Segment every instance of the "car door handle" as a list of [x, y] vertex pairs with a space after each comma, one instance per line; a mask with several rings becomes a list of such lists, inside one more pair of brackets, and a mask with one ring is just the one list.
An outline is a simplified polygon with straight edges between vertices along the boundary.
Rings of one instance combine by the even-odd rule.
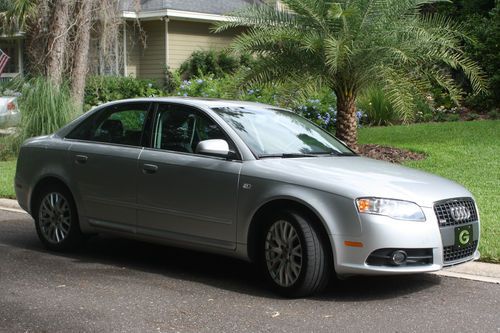
[[144, 164], [142, 170], [143, 168], [143, 173], [148, 174], [152, 174], [157, 172], [158, 168], [158, 166], [153, 164]]
[[75, 158], [75, 162], [78, 164], [85, 164], [87, 162], [88, 158], [88, 156], [82, 155], [76, 155]]

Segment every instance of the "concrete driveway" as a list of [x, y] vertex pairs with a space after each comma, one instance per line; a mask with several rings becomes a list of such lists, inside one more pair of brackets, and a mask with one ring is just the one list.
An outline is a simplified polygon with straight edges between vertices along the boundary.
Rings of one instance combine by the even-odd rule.
[[280, 298], [269, 292], [250, 264], [231, 259], [109, 237], [93, 237], [80, 252], [69, 254], [54, 254], [43, 249], [36, 236], [31, 218], [24, 214], [0, 211], [0, 332], [280, 332], [436, 332], [500, 332], [500, 285], [426, 274], [400, 277], [356, 278], [345, 281], [335, 281], [323, 295], [314, 298], [291, 300]]

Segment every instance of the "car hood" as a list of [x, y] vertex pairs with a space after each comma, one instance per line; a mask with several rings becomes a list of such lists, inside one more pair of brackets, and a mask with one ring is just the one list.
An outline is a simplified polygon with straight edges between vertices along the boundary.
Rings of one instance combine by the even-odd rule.
[[282, 158], [272, 158], [253, 161], [243, 172], [248, 176], [256, 176], [299, 185], [329, 192], [350, 198], [367, 197], [378, 197], [398, 199], [411, 201], [425, 207], [432, 207], [435, 201], [451, 198], [462, 197], [472, 197], [471, 193], [462, 186], [454, 182], [438, 176], [410, 168], [390, 163], [357, 156], [343, 156], [339, 157]]

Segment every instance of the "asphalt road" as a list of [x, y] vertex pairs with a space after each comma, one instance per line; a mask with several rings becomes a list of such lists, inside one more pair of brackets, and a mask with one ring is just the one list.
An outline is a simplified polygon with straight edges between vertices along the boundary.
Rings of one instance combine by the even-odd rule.
[[411, 332], [500, 332], [500, 285], [443, 277], [427, 274], [397, 277], [359, 278], [335, 282], [319, 297], [294, 300], [282, 299], [269, 292], [250, 264], [231, 259], [109, 237], [93, 237], [80, 252], [69, 254], [56, 254], [48, 252], [38, 242], [31, 219], [23, 214], [0, 211], [0, 332], [284, 332]]

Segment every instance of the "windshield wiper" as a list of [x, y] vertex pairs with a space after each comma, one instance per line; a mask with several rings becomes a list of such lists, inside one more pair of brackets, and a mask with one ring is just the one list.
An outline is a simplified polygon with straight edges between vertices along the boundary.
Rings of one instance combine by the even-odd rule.
[[310, 154], [318, 156], [354, 156], [358, 156], [352, 153], [347, 153], [332, 151], [328, 152], [311, 152]]
[[318, 156], [314, 154], [294, 153], [283, 153], [279, 154], [261, 154], [257, 156], [260, 158], [293, 158], [312, 157], [316, 157]]

